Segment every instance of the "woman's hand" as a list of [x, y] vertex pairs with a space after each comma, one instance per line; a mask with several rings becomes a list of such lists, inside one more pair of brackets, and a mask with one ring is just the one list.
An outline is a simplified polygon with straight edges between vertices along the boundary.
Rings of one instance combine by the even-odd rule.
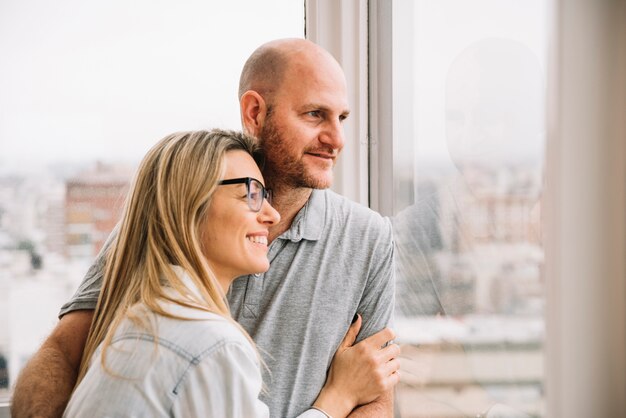
[[395, 334], [390, 328], [386, 328], [354, 345], [363, 320], [359, 314], [357, 319], [350, 327], [333, 358], [326, 382], [319, 395], [314, 405], [335, 418], [347, 416], [355, 407], [371, 402], [384, 393], [392, 389], [399, 380], [399, 363], [397, 358], [400, 353], [399, 345], [390, 342], [395, 338]]

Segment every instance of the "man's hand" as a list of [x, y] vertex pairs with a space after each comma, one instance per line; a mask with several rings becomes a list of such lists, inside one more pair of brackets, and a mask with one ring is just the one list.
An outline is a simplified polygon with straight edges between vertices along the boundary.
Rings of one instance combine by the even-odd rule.
[[394, 394], [392, 389], [386, 393], [380, 396], [374, 401], [356, 408], [349, 414], [348, 418], [390, 418], [394, 417]]
[[75, 384], [83, 350], [92, 320], [93, 314], [92, 310], [73, 311], [63, 316], [51, 334], [21, 372], [14, 389], [11, 408], [11, 414], [13, 418], [48, 417], [61, 417], [73, 390]]
[[399, 364], [397, 357], [400, 353], [399, 346], [389, 342], [394, 339], [395, 335], [391, 329], [387, 328], [354, 345], [362, 320], [359, 314], [356, 321], [352, 324], [334, 356], [325, 385], [317, 399], [314, 405], [335, 417], [345, 417], [357, 406], [370, 403], [384, 394], [389, 394], [399, 379]]

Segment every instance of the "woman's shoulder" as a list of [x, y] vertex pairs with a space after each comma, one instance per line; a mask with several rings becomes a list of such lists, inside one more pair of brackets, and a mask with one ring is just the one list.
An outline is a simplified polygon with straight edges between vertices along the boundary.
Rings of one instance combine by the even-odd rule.
[[126, 318], [120, 325], [113, 340], [114, 344], [123, 346], [132, 341], [155, 344], [190, 362], [198, 362], [201, 358], [209, 356], [213, 353], [234, 348], [241, 350], [254, 356], [254, 350], [249, 340], [242, 329], [231, 319], [216, 313], [205, 310], [183, 306], [172, 303], [166, 303], [161, 306], [170, 315], [166, 316], [145, 310], [140, 313], [138, 307], [134, 309], [137, 316], [142, 318], [143, 325], [138, 322]]
[[175, 344], [196, 358], [208, 355], [213, 351], [232, 346], [240, 346], [247, 351], [252, 349], [251, 344], [239, 326], [231, 319], [215, 313], [186, 307], [177, 307], [175, 314], [185, 319], [172, 318], [160, 316], [158, 334], [161, 339], [165, 339]]

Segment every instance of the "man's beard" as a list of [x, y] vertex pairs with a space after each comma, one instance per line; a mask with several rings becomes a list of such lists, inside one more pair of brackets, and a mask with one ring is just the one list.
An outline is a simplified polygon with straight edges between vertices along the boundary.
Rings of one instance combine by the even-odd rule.
[[296, 188], [303, 188], [324, 189], [330, 187], [330, 181], [318, 178], [308, 172], [302, 158], [294, 157], [293, 152], [290, 148], [289, 144], [290, 140], [284, 136], [280, 129], [276, 126], [271, 118], [267, 118], [264, 126], [259, 135], [259, 141], [265, 155], [265, 162], [263, 170], [264, 176], [270, 187], [285, 186]]

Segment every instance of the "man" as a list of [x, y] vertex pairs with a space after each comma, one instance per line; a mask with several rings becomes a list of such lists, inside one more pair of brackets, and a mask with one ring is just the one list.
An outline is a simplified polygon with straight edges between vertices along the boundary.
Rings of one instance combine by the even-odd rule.
[[[233, 316], [250, 334], [255, 341], [268, 367], [263, 379], [269, 390], [260, 397], [268, 404], [272, 416], [281, 417], [295, 416], [312, 405], [326, 379], [326, 371], [355, 314], [361, 314], [363, 321], [359, 341], [385, 328], [393, 311], [394, 282], [393, 277], [393, 243], [390, 223], [375, 213], [327, 190], [333, 180], [332, 168], [344, 144], [342, 124], [349, 114], [345, 78], [340, 66], [329, 53], [311, 42], [299, 39], [271, 41], [257, 49], [247, 61], [241, 75], [239, 93], [242, 124], [245, 131], [258, 138], [267, 156], [263, 173], [269, 188], [273, 189], [273, 205], [281, 214], [281, 221], [270, 229], [269, 248], [270, 270], [265, 274], [240, 277], [232, 284], [228, 297]], [[28, 415], [28, 403], [41, 403], [42, 394], [54, 395], [50, 411], [61, 411], [70, 394], [99, 290], [104, 259], [100, 257], [71, 301], [63, 307], [59, 324], [23, 373], [16, 387], [13, 412], [15, 416]], [[354, 416], [392, 416], [392, 395], [388, 394], [352, 412]]]

